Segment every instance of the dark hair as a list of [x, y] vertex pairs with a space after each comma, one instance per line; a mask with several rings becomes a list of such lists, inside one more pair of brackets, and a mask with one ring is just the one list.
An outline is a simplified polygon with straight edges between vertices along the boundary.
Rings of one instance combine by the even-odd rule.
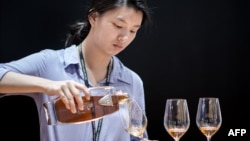
[[92, 0], [89, 8], [87, 9], [88, 13], [87, 13], [85, 21], [81, 22], [79, 22], [79, 21], [72, 25], [71, 24], [71, 28], [70, 32], [67, 37], [65, 44], [66, 47], [71, 45], [73, 44], [77, 45], [81, 43], [86, 37], [88, 34], [91, 27], [87, 17], [95, 12], [99, 12], [97, 13], [102, 14], [106, 12], [107, 11], [114, 9], [118, 7], [125, 6], [134, 8], [143, 12], [142, 26], [149, 25], [149, 24], [151, 21], [149, 9], [147, 5], [146, 0]]

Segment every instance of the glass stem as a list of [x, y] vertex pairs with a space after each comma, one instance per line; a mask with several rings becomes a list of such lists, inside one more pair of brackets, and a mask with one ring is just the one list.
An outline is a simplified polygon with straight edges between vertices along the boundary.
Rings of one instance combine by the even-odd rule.
[[211, 141], [211, 137], [207, 137], [207, 141]]

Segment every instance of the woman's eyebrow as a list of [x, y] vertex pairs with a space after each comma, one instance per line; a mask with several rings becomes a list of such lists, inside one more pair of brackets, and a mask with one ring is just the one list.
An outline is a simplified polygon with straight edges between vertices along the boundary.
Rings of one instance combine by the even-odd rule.
[[[128, 23], [120, 16], [117, 16], [116, 19], [126, 24]], [[134, 25], [134, 27], [140, 28], [141, 25]]]

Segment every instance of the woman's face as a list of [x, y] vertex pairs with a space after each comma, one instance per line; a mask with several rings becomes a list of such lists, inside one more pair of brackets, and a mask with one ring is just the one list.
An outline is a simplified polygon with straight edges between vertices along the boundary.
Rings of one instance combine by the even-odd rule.
[[107, 12], [101, 15], [100, 15], [96, 13], [91, 16], [90, 16], [89, 20], [91, 25], [91, 29], [89, 33], [89, 35], [91, 42], [91, 46], [109, 55], [115, 55], [119, 53], [123, 50], [133, 41], [136, 36], [136, 34], [140, 27], [142, 22], [143, 14], [141, 11], [136, 11], [135, 9], [123, 6]]

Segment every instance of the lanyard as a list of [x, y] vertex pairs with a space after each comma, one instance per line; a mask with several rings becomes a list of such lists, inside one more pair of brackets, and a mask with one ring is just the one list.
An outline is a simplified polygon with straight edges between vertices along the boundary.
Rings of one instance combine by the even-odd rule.
[[[86, 86], [89, 87], [90, 87], [90, 85], [88, 81], [87, 71], [85, 65], [84, 59], [82, 51], [82, 48], [81, 43], [78, 47], [79, 51], [80, 61], [81, 64], [84, 77], [84, 81]], [[92, 125], [93, 141], [97, 141], [99, 140], [99, 136], [101, 131], [103, 119], [99, 119], [98, 121], [97, 130], [95, 126], [95, 121], [90, 122], [92, 123]], [[113, 61], [111, 57], [111, 60], [108, 66], [107, 71], [108, 69], [106, 76], [106, 80], [105, 85], [108, 86], [110, 82], [110, 75], [113, 65]]]

